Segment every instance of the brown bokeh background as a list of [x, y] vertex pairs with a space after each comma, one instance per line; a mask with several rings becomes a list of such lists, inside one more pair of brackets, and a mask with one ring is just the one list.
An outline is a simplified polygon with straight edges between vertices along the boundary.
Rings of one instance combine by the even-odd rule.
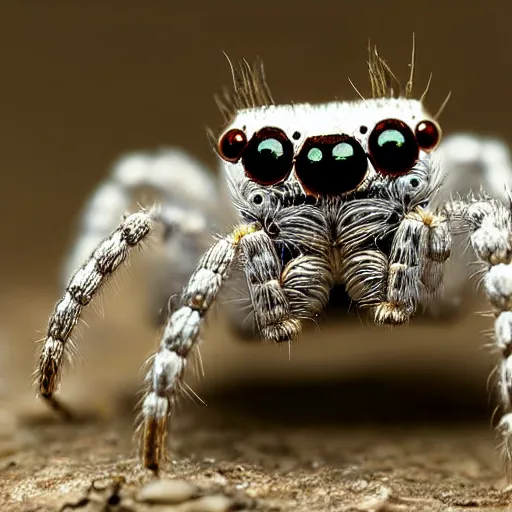
[[[365, 62], [368, 39], [377, 44], [399, 77], [407, 80], [413, 31], [416, 35], [417, 57], [416, 94], [422, 94], [431, 70], [434, 75], [427, 105], [435, 112], [450, 90], [454, 93], [442, 118], [444, 131], [466, 130], [512, 139], [510, 119], [512, 76], [509, 71], [511, 39], [509, 1], [480, 2], [340, 1], [232, 1], [71, 2], [49, 1], [0, 3], [0, 170], [3, 182], [0, 188], [2, 317], [10, 360], [14, 361], [23, 346], [32, 354], [32, 342], [42, 331], [58, 290], [59, 267], [70, 242], [75, 219], [86, 198], [117, 157], [127, 151], [175, 144], [192, 152], [213, 169], [215, 161], [205, 135], [205, 126], [220, 127], [221, 119], [212, 96], [231, 80], [223, 50], [233, 58], [262, 56], [273, 95], [278, 102], [322, 101], [357, 97], [346, 78], [350, 77], [363, 94], [369, 92]], [[319, 374], [337, 373], [336, 364], [358, 368], [358, 364], [403, 361], [403, 366], [432, 364], [429, 368], [443, 366], [447, 373], [462, 373], [484, 391], [489, 362], [481, 355], [479, 331], [490, 322], [465, 315], [462, 323], [387, 332], [360, 329], [325, 331], [334, 343], [293, 349], [292, 364], [288, 364], [288, 349], [230, 347], [229, 354], [249, 350], [244, 368], [274, 370], [285, 375], [293, 368], [315, 367]], [[113, 331], [109, 338], [124, 338], [120, 329], [145, 317], [120, 305], [116, 317], [114, 305], [107, 315]], [[212, 342], [205, 350], [217, 363], [221, 375], [233, 359]], [[28, 355], [17, 371], [10, 366], [23, 382], [28, 382]], [[141, 352], [148, 354], [154, 345], [154, 332], [148, 337]], [[253, 359], [256, 353], [271, 355], [258, 368]], [[217, 365], [207, 363], [208, 375]], [[349, 340], [357, 341], [351, 350]], [[473, 368], [486, 370], [473, 374]]]

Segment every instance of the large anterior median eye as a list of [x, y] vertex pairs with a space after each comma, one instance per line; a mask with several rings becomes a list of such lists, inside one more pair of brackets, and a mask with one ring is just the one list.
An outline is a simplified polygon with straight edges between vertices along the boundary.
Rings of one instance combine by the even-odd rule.
[[368, 141], [368, 147], [369, 153], [376, 170], [382, 174], [396, 176], [407, 173], [411, 170], [419, 156], [419, 150], [417, 141], [414, 134], [407, 124], [397, 119], [387, 119], [377, 124], [370, 135]]
[[283, 181], [289, 174], [292, 167], [294, 154], [293, 145], [282, 130], [272, 127], [266, 127], [255, 133], [244, 150], [242, 157], [242, 161], [245, 171], [249, 178], [258, 183], [264, 185], [272, 185]]
[[338, 195], [355, 190], [364, 180], [367, 173], [368, 165], [366, 154], [360, 144], [354, 139], [346, 135], [329, 135], [307, 138], [296, 160], [295, 167], [295, 173], [307, 193], [314, 195]]

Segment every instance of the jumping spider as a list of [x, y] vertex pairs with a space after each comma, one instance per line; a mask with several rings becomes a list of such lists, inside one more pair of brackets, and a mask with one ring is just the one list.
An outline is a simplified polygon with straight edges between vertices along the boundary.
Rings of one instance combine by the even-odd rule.
[[[180, 301], [168, 316], [160, 346], [147, 377], [148, 386], [142, 406], [142, 454], [144, 466], [157, 472], [164, 458], [167, 423], [183, 381], [187, 361], [197, 345], [200, 328], [232, 268], [244, 274], [256, 326], [263, 339], [281, 343], [297, 340], [304, 320], [316, 320], [326, 306], [333, 286], [343, 286], [352, 303], [368, 308], [377, 324], [402, 325], [435, 297], [442, 301], [443, 268], [453, 249], [452, 235], [464, 234], [485, 271], [482, 285], [495, 313], [495, 341], [502, 355], [498, 376], [503, 413], [499, 425], [505, 453], [511, 460], [512, 440], [512, 266], [512, 206], [505, 187], [512, 174], [506, 152], [501, 144], [459, 135], [440, 145], [441, 131], [435, 116], [428, 114], [422, 100], [411, 99], [414, 57], [409, 81], [403, 92], [385, 61], [372, 48], [368, 61], [373, 98], [320, 104], [274, 105], [260, 63], [250, 67], [245, 60], [233, 67], [234, 92], [224, 94], [218, 102], [228, 124], [215, 144], [237, 225], [199, 256], [212, 224], [230, 221], [220, 215], [226, 190], [217, 190], [211, 174], [179, 151], [165, 151], [155, 156], [133, 154], [117, 164], [111, 177], [99, 187], [84, 213], [80, 235], [68, 265], [68, 284], [51, 317], [39, 364], [38, 383], [41, 396], [54, 407], [63, 409], [55, 397], [66, 346], [83, 312], [103, 284], [125, 261], [130, 251], [148, 238], [156, 225], [163, 225], [163, 241], [167, 257], [164, 274], [159, 274], [155, 305], [161, 306], [172, 294], [181, 291]], [[127, 215], [117, 227], [119, 215], [140, 186], [148, 186], [160, 192], [160, 206]], [[482, 169], [476, 184], [487, 186], [487, 193], [467, 195], [460, 179], [467, 165]]]

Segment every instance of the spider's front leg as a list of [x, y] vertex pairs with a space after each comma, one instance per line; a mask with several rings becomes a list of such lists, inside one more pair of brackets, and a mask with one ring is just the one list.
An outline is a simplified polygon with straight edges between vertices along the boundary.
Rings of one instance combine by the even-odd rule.
[[477, 257], [483, 265], [486, 271], [482, 281], [483, 287], [488, 300], [495, 310], [495, 343], [502, 357], [497, 374], [499, 393], [502, 410], [502, 416], [498, 425], [498, 431], [501, 437], [503, 450], [509, 469], [512, 462], [512, 264], [512, 201], [509, 196], [508, 205], [482, 194], [480, 198], [470, 197], [468, 201], [453, 201], [447, 204], [446, 210], [454, 224], [458, 224], [461, 230], [470, 234], [470, 241]]
[[50, 318], [45, 342], [41, 352], [37, 376], [39, 391], [41, 395], [52, 407], [65, 415], [69, 417], [69, 412], [54, 396], [60, 377], [66, 346], [70, 340], [84, 308], [88, 305], [108, 278], [122, 265], [131, 250], [142, 243], [152, 232], [155, 223], [161, 220], [157, 210], [150, 210], [132, 214], [125, 219], [112, 234], [103, 240], [85, 263], [71, 278], [67, 286], [63, 297], [57, 304]]
[[291, 317], [288, 302], [281, 286], [281, 265], [271, 240], [268, 235], [257, 223], [239, 226], [228, 236], [220, 240], [205, 253], [182, 293], [179, 308], [170, 315], [159, 350], [155, 357], [148, 378], [150, 387], [144, 400], [142, 410], [144, 421], [142, 454], [144, 466], [157, 472], [165, 453], [165, 439], [167, 432], [167, 418], [171, 414], [183, 377], [188, 356], [196, 346], [200, 328], [208, 311], [215, 301], [220, 290], [232, 267], [237, 260], [241, 261], [247, 277], [258, 325], [263, 336], [274, 341], [292, 340], [297, 337], [300, 329], [300, 320]]
[[427, 305], [442, 284], [444, 262], [448, 259], [451, 249], [451, 235], [448, 221], [442, 214], [420, 206], [415, 206], [401, 221], [393, 238], [387, 271], [385, 300], [375, 308], [375, 323], [380, 324], [400, 325], [407, 322], [417, 310], [418, 305]]

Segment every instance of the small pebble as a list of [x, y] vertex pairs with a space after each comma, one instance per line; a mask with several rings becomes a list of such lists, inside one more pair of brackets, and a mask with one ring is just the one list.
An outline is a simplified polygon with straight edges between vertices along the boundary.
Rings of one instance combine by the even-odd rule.
[[177, 504], [185, 502], [195, 496], [197, 492], [197, 488], [192, 484], [184, 480], [164, 480], [155, 480], [149, 483], [140, 490], [137, 496], [137, 501], [158, 504]]
[[223, 486], [227, 485], [228, 481], [228, 479], [224, 476], [218, 473], [215, 473], [212, 477], [212, 481], [219, 485]]
[[351, 490], [355, 492], [360, 492], [364, 490], [369, 486], [369, 482], [367, 480], [363, 479], [357, 479], [351, 486]]
[[203, 497], [186, 503], [179, 507], [179, 512], [228, 512], [233, 509], [233, 500], [224, 495], [218, 494]]

